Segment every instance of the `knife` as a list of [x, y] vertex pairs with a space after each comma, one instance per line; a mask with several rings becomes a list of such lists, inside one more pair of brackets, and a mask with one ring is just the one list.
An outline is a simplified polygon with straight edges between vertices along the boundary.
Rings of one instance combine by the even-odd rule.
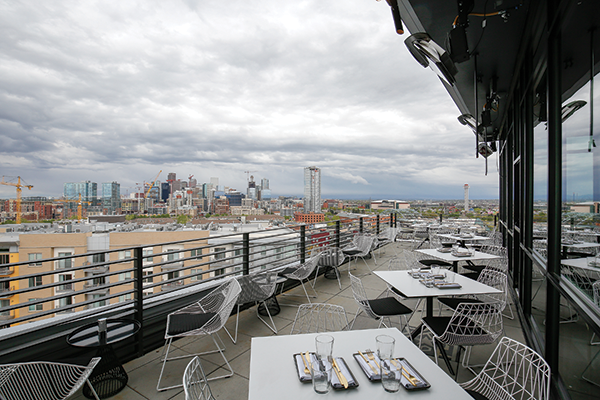
[[374, 373], [375, 374], [376, 374], [377, 376], [378, 372], [373, 365], [370, 364], [368, 360], [363, 353], [359, 350], [358, 352], [364, 360], [366, 363], [366, 364], [370, 366]]
[[340, 382], [343, 385], [344, 389], [347, 389], [349, 385], [348, 381], [347, 380], [341, 371], [334, 357], [332, 360], [332, 364]]
[[304, 353], [301, 354], [304, 354], [302, 355], [306, 357], [306, 362], [307, 360], [309, 370], [312, 369], [312, 364], [310, 358], [310, 353], [308, 352]]
[[411, 375], [405, 367], [401, 364], [399, 368], [398, 363], [393, 359], [391, 359], [392, 364], [401, 371], [402, 375], [414, 386], [418, 385], [414, 382], [417, 381], [417, 378]]

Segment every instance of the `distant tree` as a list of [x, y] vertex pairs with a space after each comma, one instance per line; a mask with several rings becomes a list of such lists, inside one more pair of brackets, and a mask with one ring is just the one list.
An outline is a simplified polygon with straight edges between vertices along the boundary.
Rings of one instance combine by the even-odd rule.
[[190, 217], [188, 215], [182, 214], [178, 216], [176, 220], [178, 224], [186, 224], [190, 219]]

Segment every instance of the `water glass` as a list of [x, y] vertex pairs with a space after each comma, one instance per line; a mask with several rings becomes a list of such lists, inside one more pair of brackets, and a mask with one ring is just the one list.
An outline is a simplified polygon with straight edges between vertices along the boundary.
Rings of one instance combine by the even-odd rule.
[[319, 335], [315, 337], [316, 355], [319, 360], [326, 360], [331, 363], [333, 344], [334, 344], [334, 340], [333, 336], [329, 335]]
[[311, 375], [314, 391], [320, 394], [325, 394], [329, 392], [332, 372], [332, 367], [330, 363], [325, 363], [322, 359], [318, 359], [311, 364]]
[[398, 392], [401, 383], [400, 378], [401, 374], [393, 364], [392, 362], [395, 344], [395, 340], [393, 337], [386, 335], [380, 335], [376, 337], [377, 348], [377, 352], [380, 362], [379, 361], [380, 367], [381, 381], [384, 389], [388, 392]]

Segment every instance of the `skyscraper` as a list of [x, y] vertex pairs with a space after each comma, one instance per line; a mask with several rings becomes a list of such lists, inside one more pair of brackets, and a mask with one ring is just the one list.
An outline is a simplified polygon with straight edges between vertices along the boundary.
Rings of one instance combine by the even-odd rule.
[[320, 213], [321, 211], [321, 170], [315, 166], [304, 167], [304, 212], [307, 213], [311, 212]]
[[102, 206], [108, 215], [115, 214], [117, 210], [121, 208], [120, 189], [120, 184], [116, 182], [106, 182], [102, 184]]
[[[84, 203], [82, 205], [83, 209], [87, 209], [91, 206], [96, 206], [98, 201], [97, 190], [97, 183], [88, 181], [82, 182], [70, 182], [64, 184], [64, 188], [63, 195], [65, 199], [75, 200], [79, 198], [79, 194], [81, 194], [81, 199]], [[66, 206], [71, 209], [77, 209], [77, 203], [71, 202]]]

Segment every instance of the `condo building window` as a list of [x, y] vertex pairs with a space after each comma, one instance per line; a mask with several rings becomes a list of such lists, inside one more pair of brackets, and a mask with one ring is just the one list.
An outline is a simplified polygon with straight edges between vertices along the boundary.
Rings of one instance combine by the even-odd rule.
[[[147, 278], [143, 278], [143, 283], [152, 283], [153, 281], [153, 277], [149, 277]], [[150, 269], [148, 270], [144, 270], [143, 272], [143, 276], [145, 276], [152, 275], [153, 271]]]
[[40, 286], [43, 284], [42, 280], [42, 276], [36, 276], [38, 277], [33, 277], [29, 278], [29, 287], [33, 287]]
[[[11, 306], [10, 305], [10, 300], [0, 300], [0, 307], [2, 308]], [[0, 311], [0, 316], [10, 316], [10, 311]]]
[[97, 254], [92, 256], [92, 263], [95, 264], [102, 263], [106, 261], [106, 254]]
[[152, 256], [153, 252], [153, 248], [145, 248], [142, 250], [144, 258], [143, 262], [146, 263], [153, 263], [153, 258]]
[[131, 272], [127, 272], [125, 273], [120, 273], [119, 276], [119, 281], [122, 281], [131, 279]]
[[202, 259], [202, 250], [200, 249], [194, 249], [190, 251], [190, 256], [193, 257], [194, 257], [199, 260]]
[[42, 263], [35, 260], [41, 260], [42, 258], [42, 253], [29, 253], [28, 256], [28, 260], [31, 261], [36, 261], [29, 264], [30, 267], [35, 267], [42, 266]]
[[0, 254], [0, 264], [9, 264], [10, 262], [10, 255], [8, 254]]
[[119, 251], [119, 260], [127, 259], [131, 258], [131, 254], [132, 254], [130, 250], [125, 250], [127, 251]]
[[[196, 276], [193, 276], [189, 279], [192, 281], [197, 281], [202, 280], [202, 276], [200, 275]], [[191, 269], [190, 272], [191, 275], [193, 275], [201, 272], [203, 270], [199, 269]]]
[[[64, 259], [62, 260], [58, 260], [57, 264], [57, 268], [62, 269], [67, 268], [71, 268], [72, 266], [72, 259]], [[70, 252], [59, 252], [57, 257], [63, 257], [70, 256], [73, 254]]]
[[[43, 303], [39, 303], [41, 304], [30, 305], [27, 309], [31, 312], [39, 311], [43, 311]], [[28, 301], [31, 301], [29, 302], [40, 300], [37, 298], [29, 298]]]

